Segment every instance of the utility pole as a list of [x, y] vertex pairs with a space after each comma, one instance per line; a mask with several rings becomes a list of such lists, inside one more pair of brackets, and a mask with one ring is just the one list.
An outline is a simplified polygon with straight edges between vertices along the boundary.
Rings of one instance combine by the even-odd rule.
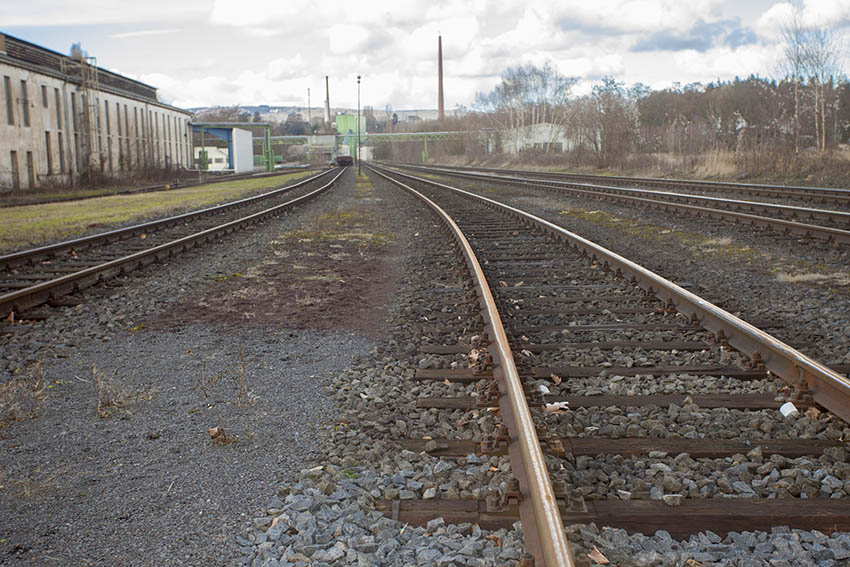
[[441, 34], [438, 38], [438, 115], [437, 120], [444, 120], [444, 104], [443, 81], [443, 62], [442, 47]]
[[308, 106], [308, 124], [312, 125], [311, 124], [311, 110], [310, 93], [310, 89], [308, 86], [307, 90]]
[[361, 174], [360, 143], [360, 87], [361, 75], [357, 74], [357, 91], [358, 95], [357, 100], [357, 150], [356, 155], [357, 159], [358, 171], [358, 176], [362, 175]]

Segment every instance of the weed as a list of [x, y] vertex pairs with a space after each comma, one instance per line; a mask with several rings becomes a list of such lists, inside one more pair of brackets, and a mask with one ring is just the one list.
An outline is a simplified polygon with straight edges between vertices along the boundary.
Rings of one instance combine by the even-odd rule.
[[213, 387], [226, 375], [223, 371], [207, 376], [206, 371], [206, 361], [202, 360], [201, 363], [201, 375], [198, 380], [198, 387], [204, 396], [204, 398], [209, 398]]
[[44, 382], [42, 365], [40, 361], [33, 364], [26, 369], [24, 377], [12, 380], [0, 386], [0, 429], [7, 427], [13, 423], [25, 419], [37, 417], [37, 413], [46, 398], [46, 386]]
[[9, 493], [20, 499], [27, 500], [40, 493], [48, 491], [58, 487], [56, 479], [65, 472], [64, 469], [58, 469], [50, 473], [44, 474], [40, 468], [36, 468], [24, 477], [20, 478], [5, 478], [5, 475], [0, 474], [0, 489], [8, 489]]
[[232, 374], [225, 370], [221, 370], [214, 374], [207, 374], [206, 363], [205, 359], [201, 361], [201, 375], [198, 380], [198, 388], [206, 399], [210, 398], [215, 386], [223, 380], [232, 381], [235, 392], [235, 398], [237, 406], [241, 408], [248, 394], [246, 382], [247, 368], [243, 349], [240, 346], [239, 363], [236, 369]]
[[94, 387], [97, 397], [97, 404], [96, 408], [97, 414], [101, 419], [106, 418], [116, 411], [125, 407], [132, 402], [132, 397], [128, 391], [116, 381], [116, 374], [108, 375], [96, 366], [92, 365], [91, 369]]
[[240, 346], [240, 363], [234, 378], [236, 390], [237, 407], [243, 407], [242, 405], [243, 399], [246, 393], [246, 366], [243, 349]]
[[232, 278], [240, 278], [244, 276], [241, 272], [237, 272], [232, 274], [227, 275], [223, 274], [217, 275], [214, 279], [215, 282], [220, 283], [228, 280]]

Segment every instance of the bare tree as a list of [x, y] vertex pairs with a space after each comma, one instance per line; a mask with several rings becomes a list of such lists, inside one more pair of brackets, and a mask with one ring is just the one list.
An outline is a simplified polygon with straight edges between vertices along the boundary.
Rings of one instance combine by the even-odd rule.
[[805, 62], [805, 55], [804, 51], [807, 32], [796, 12], [787, 24], [783, 27], [782, 34], [785, 44], [784, 54], [785, 58], [781, 65], [786, 77], [790, 77], [793, 82], [794, 100], [793, 115], [794, 127], [793, 125], [794, 148], [795, 155], [799, 153], [800, 131], [800, 82], [804, 72]]
[[833, 85], [835, 77], [841, 72], [841, 68], [839, 39], [832, 27], [820, 25], [808, 27], [807, 40], [804, 47], [806, 69], [813, 88], [814, 121], [818, 148], [821, 152], [826, 151], [827, 141], [826, 133], [827, 129], [827, 98], [831, 98], [834, 92]]
[[559, 131], [563, 129], [567, 116], [564, 111], [571, 89], [578, 79], [563, 75], [548, 61], [541, 67], [531, 64], [509, 67], [501, 76], [501, 83], [489, 93], [477, 93], [476, 98], [476, 108], [487, 113], [493, 124], [504, 136], [509, 133], [513, 136], [522, 135], [522, 127], [548, 123], [554, 125], [549, 134], [553, 143]]
[[793, 81], [794, 95], [794, 144], [795, 154], [799, 153], [801, 123], [801, 98], [804, 82], [808, 85], [812, 108], [812, 116], [816, 145], [819, 151], [824, 152], [828, 146], [827, 131], [827, 108], [832, 109], [836, 103], [835, 78], [841, 75], [842, 63], [841, 57], [842, 49], [840, 40], [832, 27], [827, 25], [805, 25], [800, 19], [799, 15], [795, 13], [783, 29], [783, 38], [785, 42], [785, 57], [781, 70]]

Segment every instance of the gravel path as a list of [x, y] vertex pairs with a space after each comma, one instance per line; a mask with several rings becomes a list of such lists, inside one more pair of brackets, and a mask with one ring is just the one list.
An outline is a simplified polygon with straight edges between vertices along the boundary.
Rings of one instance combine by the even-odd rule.
[[[341, 322], [332, 330], [291, 329], [271, 323], [206, 321], [159, 328], [177, 306], [197, 301], [269, 256], [271, 242], [284, 232], [306, 227], [316, 217], [347, 205], [355, 188], [351, 173], [343, 186], [291, 215], [187, 255], [165, 267], [155, 267], [87, 293], [85, 306], [59, 310], [45, 322], [14, 326], [2, 337], [3, 381], [28, 374], [27, 363], [41, 362], [46, 396], [34, 419], [25, 419], [0, 430], [3, 459], [0, 465], [0, 565], [231, 565], [239, 551], [233, 537], [249, 511], [274, 494], [273, 483], [292, 477], [312, 452], [318, 425], [333, 411], [322, 387], [357, 355], [372, 349], [377, 330], [367, 333], [355, 321]], [[207, 429], [221, 426], [229, 437], [225, 444], [213, 444]]]

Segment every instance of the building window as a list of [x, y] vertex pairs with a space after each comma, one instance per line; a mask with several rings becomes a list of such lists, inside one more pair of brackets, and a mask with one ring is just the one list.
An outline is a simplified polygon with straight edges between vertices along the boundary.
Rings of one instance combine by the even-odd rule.
[[30, 125], [29, 106], [27, 89], [27, 85], [25, 80], [20, 80], [21, 90], [21, 98], [23, 113], [23, 118], [24, 126], [29, 127]]
[[109, 106], [108, 101], [104, 101], [104, 106], [106, 126], [106, 131], [107, 135], [111, 135], [111, 130], [110, 117]]
[[35, 177], [33, 159], [33, 155], [31, 151], [26, 151], [26, 160], [27, 172], [29, 188], [32, 189], [35, 187]]
[[76, 167], [77, 171], [82, 171], [81, 163], [81, 159], [79, 145], [79, 135], [75, 132], [73, 136], [74, 150], [74, 154], [76, 162]]
[[56, 109], [57, 129], [62, 129], [61, 103], [59, 89], [55, 87], [54, 92], [55, 103]]
[[20, 179], [17, 152], [13, 150], [10, 152], [11, 164], [12, 179], [13, 189], [16, 190], [20, 189]]
[[4, 76], [4, 83], [6, 99], [7, 115], [7, 121], [9, 125], [14, 125], [14, 109], [13, 96], [11, 84], [11, 80], [9, 76]]
[[49, 176], [52, 172], [52, 156], [50, 138], [50, 132], [46, 130], [45, 134], [46, 154], [47, 166], [47, 170], [46, 172]]
[[72, 92], [71, 95], [71, 109], [72, 123], [72, 127], [75, 132], [77, 131], [77, 125], [76, 102], [76, 93]]
[[42, 85], [41, 88], [43, 102], [43, 106], [46, 108], [48, 107], [48, 103], [47, 88], [45, 85]]
[[59, 165], [59, 172], [65, 174], [65, 160], [63, 139], [63, 135], [60, 131], [57, 134], [58, 145]]

